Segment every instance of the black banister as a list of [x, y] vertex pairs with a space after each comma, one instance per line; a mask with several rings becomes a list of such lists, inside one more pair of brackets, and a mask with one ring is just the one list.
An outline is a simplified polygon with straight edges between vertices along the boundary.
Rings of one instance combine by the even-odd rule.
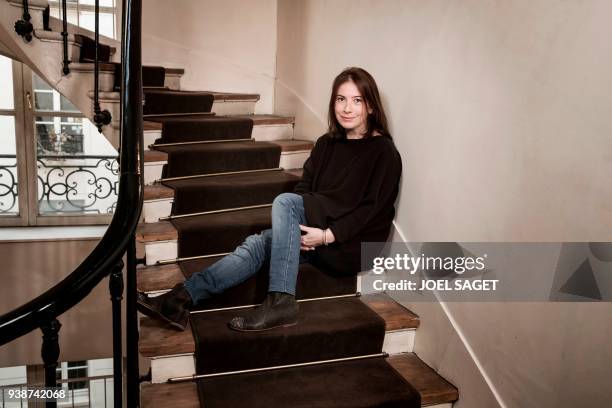
[[[141, 26], [142, 0], [125, 0], [123, 4], [123, 9], [122, 74], [121, 90], [122, 94], [121, 117], [121, 129], [128, 129], [141, 136], [138, 150], [127, 148], [121, 152], [133, 172], [139, 169], [140, 175], [144, 176], [144, 146], [142, 141], [143, 129], [143, 111], [141, 39]], [[138, 353], [138, 328], [136, 304], [137, 291], [136, 280], [136, 248], [134, 231], [132, 231], [127, 249], [126, 322], [126, 351], [127, 355], [126, 368], [126, 376], [127, 380], [126, 395], [127, 407], [140, 407]], [[142, 206], [144, 192], [141, 188], [139, 200]], [[129, 86], [133, 83], [138, 83], [139, 87]], [[124, 133], [122, 130], [122, 143]]]
[[[140, 31], [141, 11], [141, 0], [124, 0], [124, 6], [122, 53], [121, 127], [119, 190], [116, 209], [112, 220], [106, 232], [98, 244], [85, 260], [63, 280], [36, 298], [0, 317], [0, 346], [42, 327], [47, 343], [45, 354], [49, 367], [53, 366], [55, 353], [54, 344], [59, 326], [57, 317], [77, 304], [117, 267], [128, 249], [128, 290], [126, 294], [128, 305], [127, 323], [136, 327], [135, 300], [135, 267], [134, 238], [141, 211], [143, 199], [143, 166], [144, 160], [142, 136], [142, 88]], [[133, 344], [128, 351], [128, 375], [136, 375], [133, 381], [137, 381], [138, 373], [133, 370]], [[137, 401], [129, 407], [139, 405]], [[123, 388], [120, 383], [114, 387]], [[65, 11], [65, 0], [63, 6]]]
[[[144, 191], [144, 160], [142, 102], [141, 31], [142, 0], [124, 0], [123, 5], [122, 38], [121, 125], [119, 155], [119, 185], [114, 216], [106, 232], [98, 244], [85, 260], [63, 280], [39, 296], [14, 310], [0, 316], [0, 346], [39, 328], [43, 331], [42, 357], [45, 365], [46, 386], [54, 386], [59, 354], [59, 331], [61, 324], [56, 318], [83, 300], [104, 278], [109, 277], [113, 314], [114, 407], [121, 407], [124, 400], [130, 408], [139, 406], [138, 338], [136, 303], [136, 264], [135, 233], [142, 207]], [[95, 121], [100, 130], [102, 125], [110, 123], [110, 113], [100, 110], [98, 93], [99, 49], [99, 0], [96, 0], [95, 77]], [[125, 254], [127, 259], [126, 278], [126, 370], [127, 386], [124, 388], [122, 360], [121, 298], [123, 294], [123, 258]], [[64, 52], [63, 73], [68, 74], [67, 27], [66, 0], [62, 0]], [[24, 21], [30, 22], [26, 0], [24, 4]], [[56, 407], [56, 400], [47, 400], [46, 408]], [[127, 391], [125, 400], [123, 396], [123, 388]], [[49, 158], [59, 158], [51, 154]]]
[[[122, 321], [121, 314], [121, 301], [123, 297], [124, 284], [123, 281], [123, 262], [119, 262], [110, 274], [109, 285], [109, 290], [111, 295], [112, 309], [113, 352], [113, 372], [114, 384], [122, 384], [122, 377], [123, 373], [122, 364], [122, 332], [121, 325]], [[114, 407], [121, 407], [122, 403], [122, 386], [114, 386], [113, 391]]]
[[70, 62], [68, 58], [68, 39], [67, 16], [67, 7], [66, 0], [62, 0], [62, 27], [63, 49], [63, 69], [62, 71], [64, 75], [68, 75], [70, 71], [69, 66]]

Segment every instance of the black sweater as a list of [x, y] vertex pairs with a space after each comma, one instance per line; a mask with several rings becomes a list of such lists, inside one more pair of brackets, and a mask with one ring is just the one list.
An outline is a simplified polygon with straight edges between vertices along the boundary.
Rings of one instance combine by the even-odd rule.
[[387, 239], [395, 212], [394, 203], [397, 197], [402, 165], [401, 158], [390, 137], [377, 136], [366, 139], [336, 139], [327, 134], [319, 138], [304, 166], [302, 179], [295, 188], [294, 192], [303, 196], [306, 219], [309, 226], [325, 229], [330, 227], [337, 241], [327, 247], [321, 246], [317, 247], [315, 253], [315, 263], [319, 262], [324, 267], [346, 273], [354, 273], [360, 271], [361, 242], [383, 241]]

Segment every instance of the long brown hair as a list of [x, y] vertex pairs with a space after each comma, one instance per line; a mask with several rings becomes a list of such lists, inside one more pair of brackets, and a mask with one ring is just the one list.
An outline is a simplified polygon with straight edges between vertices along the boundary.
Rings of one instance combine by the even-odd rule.
[[372, 109], [372, 113], [367, 115], [366, 128], [366, 132], [363, 137], [366, 138], [371, 137], [374, 132], [390, 137], [386, 116], [381, 101], [377, 85], [374, 79], [368, 72], [361, 68], [357, 67], [350, 67], [343, 70], [334, 80], [329, 104], [328, 117], [328, 131], [332, 137], [339, 138], [345, 138], [346, 134], [345, 130], [338, 121], [335, 114], [335, 101], [339, 87], [344, 83], [350, 81], [354, 82], [361, 95], [364, 99], [366, 105], [366, 109]]

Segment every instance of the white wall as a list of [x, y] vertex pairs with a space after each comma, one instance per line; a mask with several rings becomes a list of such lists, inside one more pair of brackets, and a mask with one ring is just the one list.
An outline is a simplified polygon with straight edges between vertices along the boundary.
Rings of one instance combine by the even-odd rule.
[[[547, 0], [531, 1], [371, 0], [279, 0], [276, 111], [297, 114], [296, 137], [315, 139], [326, 129], [326, 111], [332, 79], [346, 66], [361, 66], [373, 74], [379, 84], [397, 147], [402, 155], [404, 168], [396, 223], [408, 241], [611, 241], [612, 235], [612, 136], [612, 92], [612, 48], [611, 3], [601, 0], [574, 2]], [[611, 330], [610, 305], [584, 304], [447, 304], [411, 304], [411, 308], [423, 317], [416, 344], [417, 353], [459, 387], [461, 397], [457, 407], [535, 407], [610, 406], [612, 398], [607, 391], [612, 373], [612, 354], [601, 349]]]
[[186, 69], [181, 81], [181, 88], [188, 90], [204, 90], [247, 93], [257, 93], [262, 96], [256, 107], [256, 113], [273, 113], [273, 107], [276, 48], [276, 0], [182, 0], [175, 2], [156, 0], [149, 0], [143, 3], [143, 64]]

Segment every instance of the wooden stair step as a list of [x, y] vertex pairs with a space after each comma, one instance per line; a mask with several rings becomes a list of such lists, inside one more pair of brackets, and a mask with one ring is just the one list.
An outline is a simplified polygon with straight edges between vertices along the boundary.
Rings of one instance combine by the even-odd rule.
[[[450, 403], [458, 400], [459, 396], [457, 388], [442, 377], [433, 369], [426, 364], [414, 353], [403, 353], [398, 355], [391, 356], [386, 359], [421, 395], [421, 407]], [[190, 381], [179, 383], [145, 384], [141, 386], [142, 408], [161, 407], [160, 403], [165, 402], [174, 406], [196, 408], [200, 407], [197, 386], [195, 382]]]
[[421, 395], [421, 405], [424, 406], [437, 404], [450, 403], [456, 401], [459, 397], [457, 388], [441, 376], [432, 368], [425, 363], [414, 353], [402, 353], [402, 354], [390, 356], [387, 360], [400, 374], [418, 390]]
[[179, 407], [184, 408], [200, 408], [197, 386], [195, 382], [188, 382], [179, 383], [145, 384], [141, 385], [141, 408], [147, 408]]
[[241, 93], [235, 93], [212, 91], [205, 91], [213, 94], [214, 101], [257, 101], [261, 98], [259, 94]]
[[183, 68], [164, 68], [165, 70], [165, 74], [168, 75], [176, 76], [180, 76], [184, 75], [185, 71]]
[[149, 292], [170, 289], [175, 285], [184, 281], [184, 276], [178, 264], [173, 262], [172, 264], [162, 265], [139, 266], [137, 269], [137, 285], [139, 291]]
[[144, 153], [144, 162], [146, 163], [157, 162], [167, 162], [168, 153], [167, 155], [167, 153], [156, 150], [146, 150]]
[[164, 184], [155, 184], [151, 185], [146, 185], [144, 191], [144, 199], [145, 201], [149, 200], [170, 199], [174, 198], [174, 193], [173, 189], [163, 185]]
[[385, 327], [387, 331], [407, 329], [415, 329], [419, 327], [420, 321], [419, 317], [408, 309], [403, 306], [386, 294], [382, 293], [378, 293], [374, 294], [361, 295], [361, 300], [385, 320]]
[[144, 243], [173, 240], [178, 239], [178, 232], [171, 222], [167, 221], [160, 221], [160, 222], [140, 224], [137, 228], [136, 237], [137, 242]]
[[[140, 340], [139, 345], [141, 354], [146, 357], [152, 357], [195, 352], [195, 345], [190, 327], [184, 331], [179, 331], [163, 323], [144, 316], [141, 320]], [[365, 295], [361, 296], [362, 301], [381, 316], [385, 321], [385, 330], [390, 331], [404, 329], [416, 329], [419, 324], [419, 318], [413, 313], [400, 305], [387, 295], [383, 294]], [[139, 289], [141, 280], [139, 271]], [[172, 269], [168, 268], [165, 273]]]

